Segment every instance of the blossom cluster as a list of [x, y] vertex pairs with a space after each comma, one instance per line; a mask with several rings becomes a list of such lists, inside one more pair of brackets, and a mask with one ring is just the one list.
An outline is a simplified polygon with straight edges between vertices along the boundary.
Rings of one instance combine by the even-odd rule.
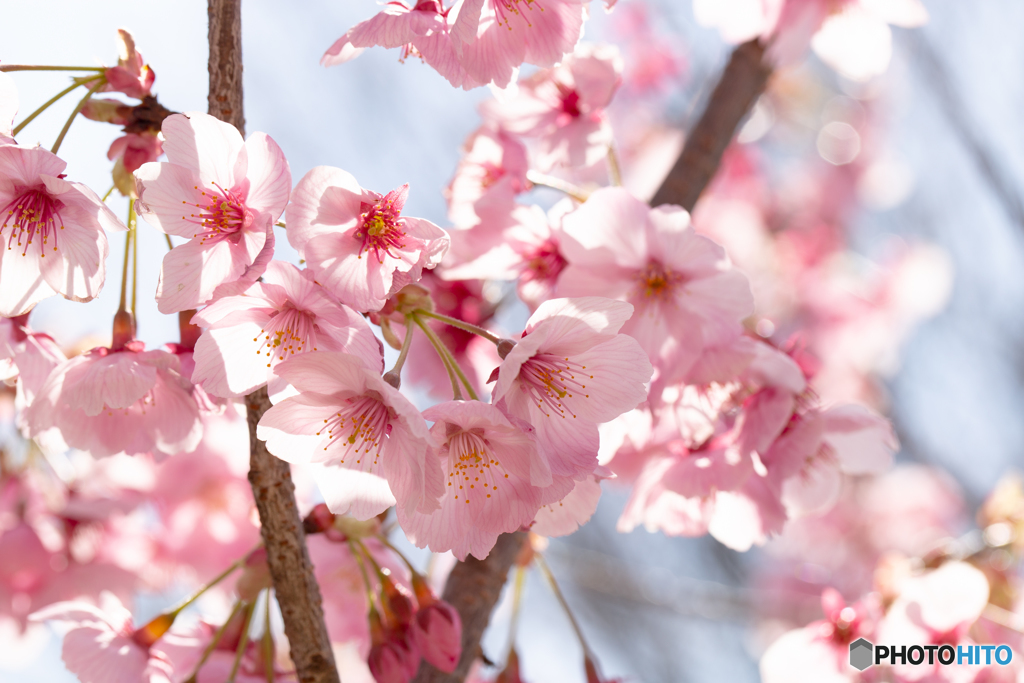
[[[805, 212], [828, 224], [804, 231], [799, 214], [767, 200], [753, 150], [741, 145], [730, 152], [721, 178], [694, 212], [646, 203], [644, 144], [633, 133], [617, 148], [612, 122], [631, 115], [615, 94], [630, 87], [652, 99], [683, 69], [668, 50], [658, 51], [639, 18], [632, 28], [644, 71], [629, 71], [618, 47], [579, 42], [589, 7], [578, 0], [422, 0], [411, 7], [396, 1], [350, 30], [326, 52], [325, 66], [347, 61], [365, 47], [381, 46], [422, 58], [456, 87], [495, 86], [496, 96], [480, 104], [481, 126], [469, 136], [447, 193], [449, 229], [405, 213], [410, 187], [366, 189], [344, 169], [318, 165], [295, 182], [283, 149], [265, 132], [245, 137], [233, 126], [201, 112], [172, 113], [155, 102], [154, 73], [122, 29], [118, 66], [91, 70], [72, 84], [90, 90], [76, 115], [125, 127], [109, 151], [115, 185], [131, 202], [122, 224], [95, 192], [69, 179], [57, 151], [23, 145], [12, 123], [19, 105], [8, 76], [0, 73], [0, 292], [0, 366], [20, 457], [0, 451], [0, 624], [28, 645], [44, 621], [64, 628], [64, 664], [83, 681], [295, 680], [250, 490], [244, 398], [265, 391], [270, 403], [254, 433], [277, 458], [292, 463], [331, 641], [353, 655], [340, 666], [384, 682], [412, 680], [422, 662], [452, 672], [462, 654], [460, 616], [388, 540], [395, 523], [413, 545], [460, 559], [486, 558], [502, 534], [529, 529], [536, 540], [518, 563], [529, 567], [542, 537], [567, 535], [591, 519], [606, 479], [630, 488], [618, 529], [713, 537], [739, 551], [842, 508], [852, 478], [885, 471], [898, 445], [877, 396], [862, 388], [878, 367], [850, 362], [849, 334], [866, 320], [911, 322], [930, 312], [901, 308], [898, 272], [872, 299], [836, 312], [817, 288], [838, 278], [822, 263], [846, 251], [841, 222], [825, 210], [856, 178], [817, 173], [813, 190], [829, 197]], [[120, 302], [108, 345], [70, 350], [28, 324], [33, 307], [51, 295], [85, 303], [96, 298], [106, 281], [107, 233], [128, 232]], [[136, 338], [134, 304], [128, 307], [128, 256], [143, 229], [137, 218], [168, 238], [155, 297], [159, 312], [179, 316], [181, 338], [154, 349]], [[140, 591], [172, 591], [180, 580], [203, 586], [175, 609], [138, 624], [124, 606]], [[779, 45], [794, 20], [783, 10], [752, 34]], [[754, 255], [727, 228], [752, 224], [765, 249]], [[528, 311], [509, 327], [506, 300], [516, 297]], [[828, 613], [860, 625], [830, 592]], [[278, 238], [298, 252], [299, 264], [277, 258]], [[117, 92], [140, 103], [91, 98], [96, 92]], [[955, 581], [974, 581], [967, 568], [950, 564]], [[899, 341], [886, 338], [875, 355], [895, 354]], [[601, 680], [587, 651], [587, 680]], [[195, 603], [202, 617], [177, 619]], [[384, 343], [399, 353], [388, 369]], [[403, 391], [410, 384], [438, 402]], [[519, 669], [514, 648], [505, 672]], [[519, 80], [523, 64], [541, 67]], [[552, 188], [564, 195], [542, 207]]]

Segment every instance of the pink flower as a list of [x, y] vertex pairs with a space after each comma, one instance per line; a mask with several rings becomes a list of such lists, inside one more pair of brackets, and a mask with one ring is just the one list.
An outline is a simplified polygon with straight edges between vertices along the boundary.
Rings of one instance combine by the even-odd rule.
[[401, 2], [392, 0], [384, 5], [384, 10], [370, 19], [359, 23], [329, 47], [321, 59], [322, 66], [332, 66], [346, 62], [360, 54], [365, 47], [379, 46], [387, 48], [402, 48], [403, 60], [409, 56], [419, 56], [454, 86], [469, 89], [484, 84], [470, 77], [459, 60], [451, 34], [451, 23], [448, 17], [449, 10], [444, 10], [440, 0], [418, 0], [412, 9]]
[[129, 133], [113, 141], [106, 156], [110, 160], [120, 160], [126, 174], [131, 174], [145, 164], [151, 162], [155, 162], [163, 152], [162, 145], [156, 133], [145, 132], [141, 133]]
[[172, 115], [163, 121], [164, 148], [169, 162], [145, 164], [135, 172], [139, 195], [137, 204], [140, 215], [162, 232], [192, 239], [170, 251], [164, 258], [157, 293], [159, 311], [168, 313], [195, 308], [211, 299], [217, 286], [243, 278], [272, 238], [273, 226], [285, 209], [291, 187], [291, 177], [287, 162], [277, 144], [267, 134], [255, 133], [245, 142], [234, 127], [211, 116], [194, 112], [184, 115]]
[[612, 139], [612, 130], [604, 110], [608, 105], [621, 82], [622, 60], [615, 46], [583, 44], [558, 67], [536, 73], [519, 84], [517, 93], [506, 101], [488, 100], [480, 106], [485, 119], [495, 123], [507, 131], [538, 139], [537, 162], [542, 169], [558, 165], [590, 166], [605, 156]]
[[664, 206], [653, 209], [622, 188], [609, 188], [596, 191], [579, 209], [563, 218], [561, 249], [569, 263], [557, 284], [560, 296], [594, 295], [629, 301], [637, 311], [622, 330], [637, 340], [666, 378], [683, 376], [706, 348], [738, 336], [741, 321], [754, 307], [749, 284], [741, 273], [731, 268], [723, 249], [709, 239], [694, 234], [687, 212], [678, 207]]
[[610, 471], [600, 466], [595, 474], [575, 482], [572, 490], [561, 499], [544, 505], [539, 510], [531, 527], [531, 532], [548, 537], [564, 536], [573, 533], [591, 518], [597, 507], [601, 494], [601, 480], [611, 475]]
[[548, 459], [552, 474], [580, 479], [592, 473], [597, 465], [598, 425], [634, 408], [646, 399], [652, 368], [647, 356], [636, 340], [618, 332], [634, 312], [631, 305], [599, 297], [584, 297], [573, 299], [554, 299], [541, 304], [528, 321], [522, 338], [508, 354], [500, 366], [492, 396], [494, 402], [503, 402], [509, 413], [534, 427], [542, 452]]
[[464, 0], [458, 7], [458, 15], [451, 29], [459, 59], [470, 76], [482, 85], [491, 82], [503, 89], [511, 82], [519, 66], [525, 62], [542, 67], [550, 67], [563, 60], [580, 39], [586, 10], [582, 0]]
[[241, 295], [216, 299], [194, 317], [194, 323], [207, 328], [196, 345], [193, 381], [201, 384], [208, 393], [223, 397], [241, 396], [268, 382], [272, 397], [287, 386], [274, 373], [274, 367], [287, 358], [308, 351], [345, 351], [362, 359], [368, 367], [383, 371], [383, 357], [380, 343], [361, 316], [332, 298], [322, 287], [293, 265], [278, 261], [271, 261], [261, 281], [254, 284]]
[[32, 436], [56, 426], [69, 446], [91, 452], [95, 457], [109, 456], [123, 451], [132, 454], [155, 451], [162, 454], [189, 452], [195, 449], [203, 434], [197, 406], [191, 395], [189, 382], [179, 374], [180, 365], [177, 356], [161, 350], [145, 351], [142, 342], [129, 342], [120, 351], [99, 347], [67, 361], [54, 369], [27, 411], [27, 420]]
[[448, 603], [438, 600], [425, 606], [421, 603], [414, 617], [411, 628], [414, 639], [423, 658], [432, 665], [442, 671], [449, 673], [453, 672], [457, 665], [462, 651], [461, 635], [462, 631], [461, 619], [457, 611]]
[[498, 221], [515, 207], [515, 196], [528, 190], [529, 184], [526, 178], [528, 164], [525, 146], [519, 139], [500, 129], [486, 125], [473, 132], [463, 145], [464, 154], [448, 189], [449, 217], [458, 228], [464, 229], [479, 225], [490, 227], [493, 222]]
[[43, 298], [57, 294], [74, 301], [90, 301], [99, 294], [105, 280], [105, 264], [108, 248], [104, 230], [121, 231], [126, 229], [92, 191], [83, 185], [64, 180], [65, 162], [47, 150], [0, 144], [0, 244], [0, 316], [13, 317], [26, 313]]
[[277, 365], [276, 373], [301, 393], [274, 405], [264, 416], [258, 428], [258, 437], [266, 441], [270, 452], [290, 462], [323, 463], [318, 475], [318, 483], [329, 507], [338, 515], [347, 512], [360, 519], [369, 519], [397, 503], [400, 510], [428, 512], [436, 508], [443, 486], [439, 464], [427, 455], [432, 442], [422, 415], [404, 396], [384, 381], [358, 357], [343, 353], [316, 351], [295, 356]]
[[439, 263], [448, 247], [448, 237], [442, 229], [425, 219], [400, 216], [409, 192], [407, 184], [383, 196], [361, 188], [351, 175], [340, 169], [321, 166], [307, 173], [296, 187], [288, 210], [287, 231], [289, 241], [299, 252], [314, 278], [342, 302], [360, 311], [379, 310], [390, 296], [406, 285], [419, 279], [424, 268], [431, 269]]
[[476, 401], [454, 401], [433, 406], [424, 413], [424, 418], [434, 422], [430, 432], [440, 446], [431, 456], [443, 468], [445, 487], [439, 510], [427, 513], [406, 514], [399, 510], [399, 521], [411, 541], [420, 547], [429, 546], [433, 552], [451, 551], [462, 560], [470, 553], [481, 559], [485, 558], [501, 533], [510, 532], [530, 524], [541, 505], [568, 492], [572, 482], [560, 481], [553, 486], [552, 475], [547, 463], [538, 450], [536, 440], [503, 415], [497, 407]]
[[118, 66], [109, 68], [105, 72], [107, 83], [100, 90], [104, 92], [120, 92], [137, 99], [141, 99], [149, 94], [155, 79], [155, 74], [143, 57], [136, 49], [132, 35], [126, 29], [118, 29], [118, 45], [119, 51]]
[[105, 592], [102, 597], [102, 609], [80, 602], [61, 602], [50, 605], [32, 615], [33, 621], [57, 621], [69, 627], [63, 643], [62, 658], [69, 671], [75, 674], [82, 683], [169, 683], [174, 672], [169, 658], [157, 647], [152, 647], [145, 634], [134, 629], [130, 613], [113, 594]]

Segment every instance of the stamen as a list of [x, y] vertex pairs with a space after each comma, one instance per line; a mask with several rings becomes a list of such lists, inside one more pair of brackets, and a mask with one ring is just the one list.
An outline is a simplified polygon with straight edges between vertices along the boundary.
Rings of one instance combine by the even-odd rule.
[[0, 212], [4, 220], [0, 228], [0, 237], [9, 228], [12, 228], [6, 237], [7, 247], [10, 251], [14, 246], [21, 247], [22, 256], [25, 256], [34, 239], [39, 239], [40, 257], [45, 257], [45, 247], [52, 243], [52, 251], [58, 251], [57, 238], [58, 230], [65, 230], [60, 211], [65, 205], [50, 195], [45, 189], [29, 189], [4, 207]]
[[[219, 241], [250, 227], [254, 219], [252, 213], [246, 208], [243, 198], [231, 190], [226, 190], [216, 183], [212, 183], [214, 190], [202, 190], [200, 193], [203, 198], [200, 203], [192, 204], [199, 213], [191, 213], [187, 216], [182, 215], [182, 220], [198, 225], [201, 230], [192, 236], [199, 239], [201, 245], [208, 241]], [[189, 206], [188, 202], [183, 199], [182, 204]], [[199, 190], [198, 185], [193, 188]]]
[[509, 478], [500, 462], [490, 457], [486, 439], [475, 431], [459, 431], [448, 438], [449, 459], [448, 486], [452, 487], [454, 482], [458, 487], [453, 499], [465, 501], [469, 505], [471, 496], [479, 496], [479, 492], [484, 492], [485, 500], [492, 497], [492, 493], [498, 490], [497, 482], [502, 478]]
[[317, 329], [314, 321], [316, 317], [311, 314], [288, 306], [280, 311], [274, 313], [267, 325], [253, 341], [258, 342], [261, 336], [265, 340], [256, 350], [257, 355], [264, 354], [268, 360], [267, 365], [268, 369], [275, 362], [285, 360], [288, 356], [317, 350]]
[[391, 414], [386, 405], [376, 398], [364, 395], [347, 399], [339, 411], [324, 421], [324, 426], [315, 435], [327, 435], [328, 442], [322, 450], [326, 450], [333, 445], [341, 449], [340, 462], [356, 469], [367, 471], [372, 466], [376, 466], [387, 438], [391, 431]]
[[395, 259], [401, 258], [392, 250], [402, 250], [405, 246], [404, 220], [400, 217], [402, 205], [398, 203], [398, 197], [395, 191], [381, 198], [371, 205], [363, 203], [362, 226], [354, 232], [354, 237], [362, 242], [358, 257], [362, 258], [364, 253], [371, 252], [378, 262], [383, 262], [383, 253]]
[[586, 367], [567, 358], [559, 358], [549, 354], [537, 354], [521, 365], [519, 378], [522, 389], [530, 395], [531, 399], [546, 416], [577, 417], [565, 403], [566, 398], [589, 398], [589, 394], [585, 393], [587, 379], [593, 379], [593, 375], [586, 372]]

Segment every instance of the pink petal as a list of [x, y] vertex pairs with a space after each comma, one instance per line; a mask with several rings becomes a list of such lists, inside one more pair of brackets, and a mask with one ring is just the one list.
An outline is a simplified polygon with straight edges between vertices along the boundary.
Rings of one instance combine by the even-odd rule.
[[244, 153], [244, 139], [235, 127], [207, 114], [196, 112], [170, 115], [163, 121], [162, 130], [166, 140], [163, 147], [169, 161], [197, 173], [203, 184], [216, 183], [225, 189], [232, 189], [246, 174], [246, 157]]
[[299, 182], [293, 191], [286, 215], [288, 241], [305, 259], [304, 246], [313, 236], [354, 228], [360, 215], [363, 191], [352, 175], [340, 169], [326, 166], [319, 166], [308, 172]]
[[314, 478], [325, 502], [334, 514], [349, 514], [360, 520], [371, 519], [397, 503], [386, 479], [374, 474], [331, 465], [313, 464]]
[[245, 143], [247, 166], [246, 177], [250, 183], [245, 202], [248, 208], [269, 215], [271, 222], [276, 222], [284, 211], [291, 193], [291, 176], [289, 166], [282, 151], [275, 141], [264, 133], [257, 132], [251, 135]]

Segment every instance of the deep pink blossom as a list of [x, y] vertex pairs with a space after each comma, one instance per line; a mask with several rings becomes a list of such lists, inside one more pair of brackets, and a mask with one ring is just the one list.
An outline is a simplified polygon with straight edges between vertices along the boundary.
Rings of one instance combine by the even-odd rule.
[[343, 351], [360, 357], [368, 367], [383, 371], [383, 358], [380, 343], [373, 334], [364, 318], [335, 300], [318, 284], [293, 265], [272, 260], [260, 282], [255, 283], [241, 295], [216, 299], [194, 317], [194, 323], [206, 328], [196, 345], [193, 381], [201, 384], [208, 393], [223, 397], [241, 396], [268, 382], [272, 397], [284, 389], [285, 383], [274, 375], [274, 367], [287, 358], [308, 351]]
[[318, 483], [329, 507], [337, 514], [349, 513], [360, 519], [368, 519], [397, 503], [400, 510], [435, 510], [443, 488], [440, 465], [427, 454], [432, 442], [422, 415], [405, 397], [382, 379], [378, 370], [369, 368], [359, 357], [343, 353], [316, 351], [295, 356], [277, 365], [276, 372], [299, 391], [299, 395], [285, 399], [268, 410], [260, 422], [258, 433], [272, 453], [291, 462], [320, 463]]
[[599, 297], [582, 297], [574, 299], [554, 299], [541, 304], [528, 321], [522, 338], [508, 354], [499, 368], [492, 398], [494, 402], [502, 401], [509, 413], [534, 427], [543, 453], [547, 457], [552, 474], [580, 479], [592, 473], [597, 465], [598, 425], [634, 408], [646, 399], [648, 382], [652, 372], [650, 361], [636, 340], [619, 332], [634, 312], [631, 305]]
[[26, 313], [43, 298], [57, 294], [74, 301], [90, 301], [98, 295], [103, 286], [108, 245], [104, 231], [124, 231], [125, 227], [91, 190], [81, 184], [64, 180], [65, 162], [45, 149], [6, 145], [0, 145], [0, 302], [0, 315], [12, 317]]
[[457, 611], [449, 604], [443, 601], [436, 600], [428, 605], [420, 604], [412, 622], [411, 629], [414, 639], [423, 658], [437, 669], [449, 673], [453, 672], [458, 663], [462, 648], [461, 638], [462, 630], [461, 619]]
[[133, 98], [141, 99], [149, 94], [155, 79], [155, 73], [137, 50], [132, 36], [126, 29], [118, 29], [118, 44], [119, 54], [117, 66], [106, 69], [105, 74], [107, 82], [101, 89], [102, 92], [120, 92]]
[[753, 304], [750, 288], [745, 276], [731, 267], [723, 249], [707, 238], [694, 234], [687, 212], [676, 206], [663, 206], [653, 209], [620, 187], [597, 190], [580, 208], [564, 217], [562, 224], [561, 250], [569, 264], [562, 272], [557, 288], [561, 296], [595, 295], [628, 301], [636, 310], [621, 331], [636, 338], [663, 375], [680, 378], [693, 364], [704, 349], [735, 338], [739, 333], [741, 320], [751, 312]]
[[32, 615], [32, 619], [38, 621], [56, 621], [68, 627], [62, 647], [62, 658], [68, 669], [84, 683], [170, 683], [174, 672], [170, 660], [158, 646], [153, 647], [136, 633], [130, 613], [112, 593], [104, 593], [101, 608], [82, 602], [61, 602], [52, 604]]
[[295, 188], [288, 210], [287, 231], [289, 241], [298, 251], [315, 279], [342, 302], [360, 311], [375, 311], [383, 307], [388, 297], [406, 285], [419, 279], [424, 268], [429, 269], [440, 263], [448, 246], [447, 233], [426, 219], [401, 216], [408, 193], [408, 184], [383, 195], [361, 188], [351, 175], [340, 169], [321, 166], [307, 173]]
[[424, 418], [434, 422], [431, 432], [439, 447], [432, 455], [444, 471], [445, 489], [438, 510], [428, 513], [405, 514], [399, 510], [399, 520], [408, 537], [417, 545], [438, 552], [450, 550], [461, 559], [470, 554], [482, 559], [486, 557], [499, 535], [530, 524], [542, 504], [564, 496], [573, 485], [562, 478], [554, 483], [547, 461], [538, 450], [535, 438], [505, 417], [497, 407], [476, 401], [453, 401], [434, 406], [424, 412]]
[[186, 243], [175, 247], [164, 258], [157, 293], [159, 311], [168, 313], [195, 308], [213, 298], [215, 289], [220, 285], [238, 280], [247, 274], [272, 238], [273, 226], [286, 206], [291, 187], [289, 167], [278, 145], [267, 134], [255, 133], [244, 141], [236, 128], [209, 115], [193, 112], [185, 115], [171, 115], [163, 121], [164, 149], [169, 162], [145, 164], [135, 172], [139, 192], [138, 211], [146, 220], [163, 232], [190, 239]]
[[321, 59], [321, 65], [332, 66], [346, 62], [360, 54], [364, 48], [375, 46], [402, 49], [403, 59], [413, 56], [419, 56], [454, 86], [468, 89], [482, 85], [487, 81], [478, 81], [469, 75], [458, 57], [452, 37], [452, 25], [448, 10], [444, 10], [440, 0], [419, 0], [411, 8], [401, 2], [393, 0], [384, 5], [383, 11], [371, 18], [356, 25], [329, 47]]
[[188, 380], [179, 375], [179, 358], [163, 350], [145, 351], [142, 342], [129, 342], [118, 352], [102, 346], [69, 360], [54, 369], [28, 409], [27, 420], [32, 436], [55, 426], [69, 445], [89, 452], [97, 458], [121, 452], [171, 454], [194, 451], [201, 438], [202, 430], [198, 407], [192, 397]]
[[452, 27], [453, 40], [460, 60], [468, 74], [480, 84], [492, 83], [501, 89], [510, 83], [521, 64], [528, 63], [543, 67], [552, 67], [571, 52], [581, 37], [586, 10], [583, 0], [464, 0], [458, 6], [458, 15]]
[[484, 118], [513, 133], [537, 139], [536, 163], [543, 169], [558, 165], [590, 166], [605, 156], [612, 141], [612, 130], [604, 111], [621, 82], [622, 61], [617, 48], [612, 46], [583, 44], [560, 65], [552, 69], [538, 72], [520, 83], [516, 93], [507, 99], [486, 101], [480, 106]]

